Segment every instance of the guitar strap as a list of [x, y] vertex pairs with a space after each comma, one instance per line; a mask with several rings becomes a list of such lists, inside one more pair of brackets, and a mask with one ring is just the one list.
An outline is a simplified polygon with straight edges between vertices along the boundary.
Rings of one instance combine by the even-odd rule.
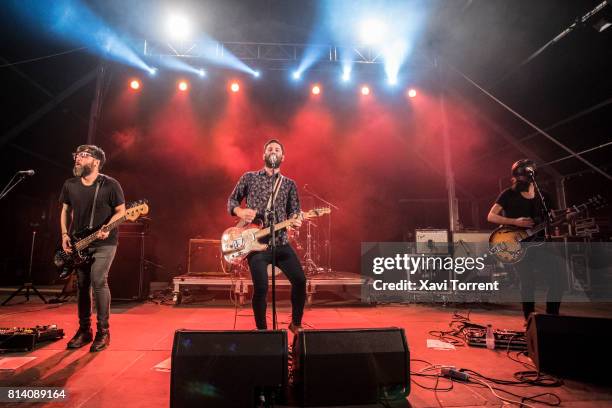
[[[268, 200], [267, 206], [266, 207], [266, 211], [269, 211], [271, 207], [273, 200], [276, 201], [277, 196], [281, 186], [284, 176], [280, 175], [281, 176], [277, 178], [273, 188], [274, 193], [273, 194]], [[240, 219], [236, 226], [240, 228], [245, 226], [248, 223], [241, 219]]]
[[99, 190], [99, 189], [104, 180], [104, 177], [101, 173], [96, 184], [96, 189], [94, 195], [89, 225], [89, 229], [93, 229], [93, 223], [95, 210], [97, 202], [97, 198]]
[[277, 196], [280, 189], [280, 186], [284, 177], [281, 175], [277, 178], [273, 189], [274, 193], [270, 197], [267, 204], [266, 211], [270, 211], [272, 204], [273, 201], [276, 201]]

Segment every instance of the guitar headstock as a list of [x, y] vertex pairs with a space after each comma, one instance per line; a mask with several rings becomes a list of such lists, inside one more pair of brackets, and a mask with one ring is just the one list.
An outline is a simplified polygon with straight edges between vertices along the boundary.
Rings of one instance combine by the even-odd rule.
[[310, 210], [307, 212], [303, 212], [302, 215], [304, 219], [312, 218], [322, 216], [331, 213], [331, 209], [328, 207], [320, 207], [322, 208], [317, 208]]
[[143, 199], [129, 204], [129, 206], [126, 210], [126, 216], [125, 214], [126, 219], [130, 221], [134, 221], [140, 217], [140, 216], [148, 214], [149, 208], [147, 200]]
[[575, 205], [569, 208], [567, 212], [577, 214], [586, 211], [587, 209], [596, 210], [606, 207], [608, 205], [608, 201], [603, 197], [599, 194], [598, 194], [591, 197], [583, 203], [579, 205]]

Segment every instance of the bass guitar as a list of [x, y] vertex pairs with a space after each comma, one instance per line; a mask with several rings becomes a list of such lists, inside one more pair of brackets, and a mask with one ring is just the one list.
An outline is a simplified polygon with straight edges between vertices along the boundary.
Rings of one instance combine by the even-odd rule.
[[98, 239], [97, 235], [99, 231], [109, 232], [121, 224], [126, 221], [134, 221], [143, 215], [146, 215], [149, 211], [149, 207], [146, 200], [140, 200], [129, 205], [124, 216], [105, 226], [91, 229], [87, 228], [75, 233], [70, 236], [70, 241], [71, 252], [66, 252], [61, 248], [56, 251], [54, 258], [54, 263], [60, 272], [59, 279], [64, 279], [70, 275], [75, 268], [92, 261], [91, 256], [85, 251], [92, 243]]
[[[271, 234], [271, 227], [263, 228], [253, 224], [245, 226], [237, 226], [226, 229], [223, 234], [221, 240], [221, 250], [225, 261], [231, 264], [238, 264], [247, 257], [248, 254], [254, 251], [263, 251], [267, 249], [269, 245], [260, 243], [258, 240]], [[307, 219], [322, 216], [331, 212], [331, 208], [317, 208], [306, 212], [302, 212], [299, 216], [300, 219]], [[294, 219], [289, 219], [278, 223], [273, 226], [275, 232], [289, 227], [294, 221]]]

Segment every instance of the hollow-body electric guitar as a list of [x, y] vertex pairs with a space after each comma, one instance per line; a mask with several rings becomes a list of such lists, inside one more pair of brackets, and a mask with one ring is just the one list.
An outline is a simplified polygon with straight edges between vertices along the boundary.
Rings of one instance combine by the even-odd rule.
[[524, 258], [527, 249], [541, 245], [545, 242], [542, 240], [538, 241], [533, 238], [550, 225], [554, 226], [562, 224], [566, 220], [568, 216], [578, 214], [585, 211], [590, 208], [595, 209], [604, 207], [607, 203], [605, 199], [599, 195], [591, 198], [583, 204], [572, 206], [561, 212], [560, 215], [553, 217], [552, 223], [541, 223], [529, 228], [523, 228], [515, 226], [504, 225], [499, 227], [492, 232], [489, 239], [489, 252], [499, 261], [505, 264], [510, 264], [518, 262]]
[[[237, 264], [244, 260], [248, 254], [254, 251], [263, 251], [267, 249], [269, 245], [260, 243], [258, 240], [271, 234], [271, 227], [263, 228], [253, 224], [243, 226], [237, 226], [226, 229], [223, 234], [221, 240], [221, 250], [225, 261], [231, 264]], [[299, 217], [301, 219], [307, 219], [322, 216], [331, 212], [331, 208], [317, 208], [306, 212], [302, 212]], [[288, 219], [273, 225], [274, 231], [278, 231], [286, 228], [294, 223], [294, 219]]]
[[59, 269], [60, 274], [58, 278], [64, 279], [77, 267], [91, 261], [91, 256], [85, 250], [92, 243], [98, 239], [97, 235], [100, 230], [108, 232], [117, 227], [125, 221], [134, 221], [142, 215], [148, 214], [149, 208], [148, 203], [144, 199], [129, 205], [124, 216], [105, 226], [101, 227], [99, 226], [91, 229], [87, 228], [75, 233], [70, 236], [71, 243], [70, 246], [72, 251], [68, 253], [61, 248], [56, 251], [54, 258], [54, 263]]

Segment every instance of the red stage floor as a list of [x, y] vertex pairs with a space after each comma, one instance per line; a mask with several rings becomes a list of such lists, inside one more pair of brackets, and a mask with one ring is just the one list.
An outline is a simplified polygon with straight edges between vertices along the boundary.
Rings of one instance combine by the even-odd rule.
[[[36, 300], [0, 308], [0, 327], [31, 326], [38, 324], [55, 324], [66, 330], [67, 338], [48, 344], [29, 353], [5, 353], [0, 357], [31, 356], [37, 358], [15, 371], [0, 371], [1, 386], [50, 386], [67, 388], [70, 398], [66, 403], [12, 404], [19, 407], [32, 406], [98, 407], [118, 406], [152, 408], [169, 406], [170, 372], [156, 370], [155, 366], [169, 359], [174, 331], [178, 328], [232, 330], [234, 322], [234, 308], [225, 301], [211, 300], [204, 303], [175, 306], [168, 306], [151, 303], [129, 303], [114, 305], [111, 320], [112, 341], [109, 349], [96, 354], [89, 353], [87, 347], [76, 351], [65, 350], [66, 343], [77, 327], [76, 304], [45, 305]], [[426, 343], [430, 330], [446, 330], [455, 308], [435, 305], [392, 305], [372, 307], [358, 306], [341, 306], [328, 303], [307, 309], [304, 321], [307, 328], [358, 328], [396, 326], [405, 328], [412, 359], [424, 359], [432, 363], [474, 369], [491, 377], [511, 379], [514, 372], [524, 370], [523, 366], [509, 359], [504, 351], [462, 347], [449, 351], [428, 349]], [[543, 392], [554, 392], [561, 398], [563, 407], [593, 407], [612, 406], [612, 387], [596, 386], [574, 381], [567, 381], [561, 388], [514, 388], [510, 390], [523, 395], [531, 395]], [[456, 383], [452, 392], [436, 392], [441, 406], [460, 407], [479, 407], [504, 405], [486, 389]], [[480, 323], [492, 323], [494, 327], [521, 330], [522, 322], [518, 306], [495, 306], [487, 310], [483, 308], [471, 310], [471, 320]], [[419, 387], [413, 382], [408, 402], [415, 407], [435, 407], [439, 405], [433, 392]], [[610, 305], [574, 305], [565, 306], [562, 312], [580, 315], [610, 316]], [[236, 329], [252, 329], [254, 324], [249, 306], [239, 310], [236, 322]], [[279, 307], [279, 320], [287, 327], [289, 308], [284, 300]], [[420, 370], [425, 364], [413, 362], [411, 370]], [[607, 347], [607, 339], [602, 339], [601, 347]], [[457, 309], [463, 314], [467, 314], [468, 308]], [[416, 378], [419, 383], [426, 384], [424, 378]]]

